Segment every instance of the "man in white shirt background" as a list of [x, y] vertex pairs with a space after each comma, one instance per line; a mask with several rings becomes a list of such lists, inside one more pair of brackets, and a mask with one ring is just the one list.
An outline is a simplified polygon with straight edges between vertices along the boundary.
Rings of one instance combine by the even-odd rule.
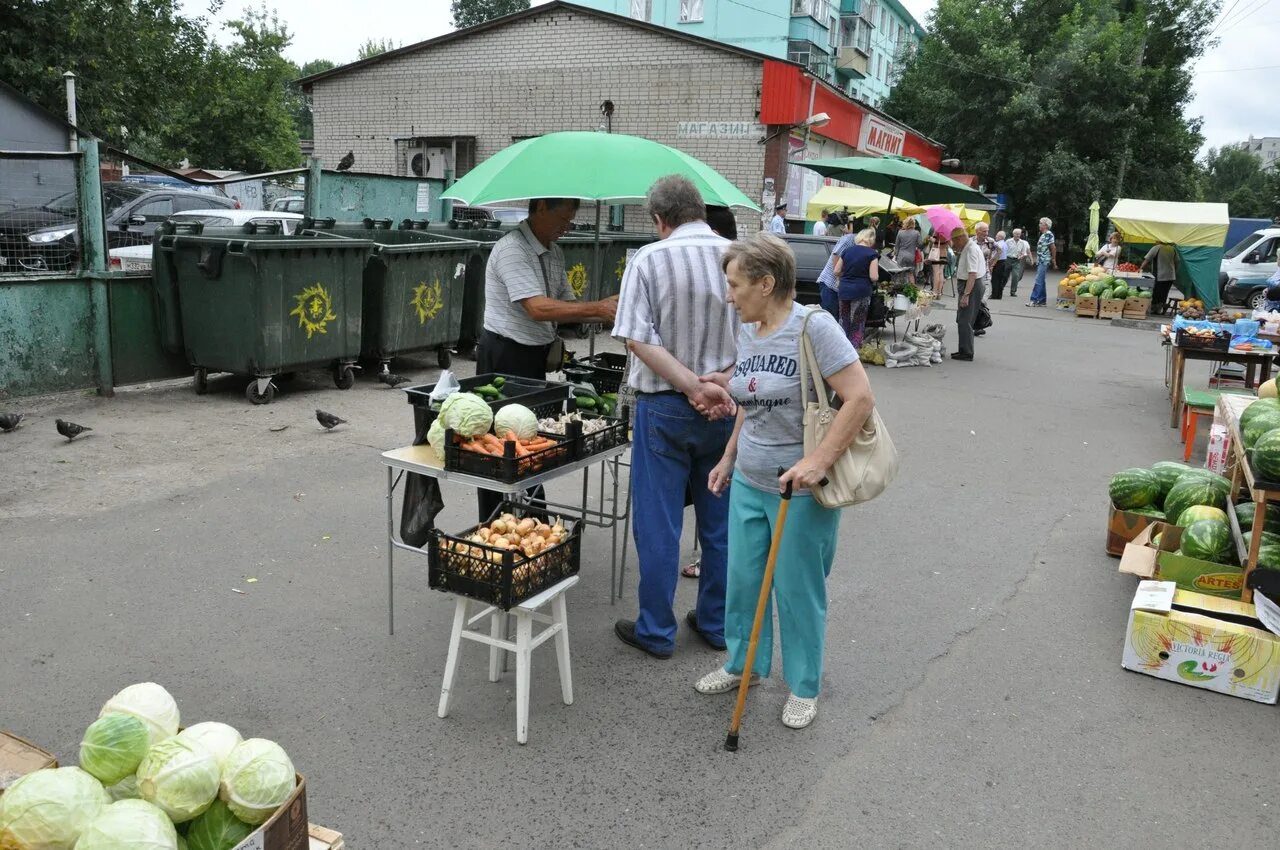
[[769, 231], [778, 234], [786, 234], [785, 220], [784, 216], [787, 210], [787, 205], [785, 202], [775, 206], [775, 213], [770, 222]]
[[952, 359], [966, 361], [974, 360], [974, 322], [987, 285], [990, 280], [987, 261], [977, 241], [970, 238], [961, 226], [953, 231], [951, 241], [952, 247], [957, 256], [956, 283], [959, 298], [957, 309], [958, 350], [951, 354]]
[[1016, 297], [1018, 286], [1024, 274], [1027, 259], [1031, 251], [1029, 243], [1022, 239], [1023, 231], [1019, 228], [1014, 228], [1008, 243], [1006, 259], [1007, 263], [1007, 280], [1010, 291], [1010, 297]]

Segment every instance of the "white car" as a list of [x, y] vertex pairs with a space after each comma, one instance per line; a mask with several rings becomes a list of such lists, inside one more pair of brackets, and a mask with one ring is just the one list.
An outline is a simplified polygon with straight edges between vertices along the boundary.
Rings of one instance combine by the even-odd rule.
[[[278, 224], [284, 234], [293, 234], [304, 216], [297, 213], [234, 209], [208, 209], [204, 210], [193, 210], [171, 216], [167, 221], [175, 223], [201, 223], [208, 227], [235, 227], [247, 224], [263, 225]], [[152, 268], [152, 243], [110, 249], [108, 270], [129, 273], [149, 273]]]
[[269, 209], [274, 212], [304, 213], [305, 198], [301, 196], [288, 196], [273, 200], [269, 206]]

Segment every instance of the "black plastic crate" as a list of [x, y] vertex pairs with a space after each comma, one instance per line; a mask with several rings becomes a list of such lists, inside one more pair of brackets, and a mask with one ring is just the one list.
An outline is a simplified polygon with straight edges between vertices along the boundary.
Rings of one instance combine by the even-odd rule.
[[[570, 388], [568, 384], [495, 373], [487, 373], [459, 380], [462, 392], [491, 383], [494, 378], [501, 377], [506, 382], [502, 388], [504, 398], [487, 402], [494, 413], [509, 404], [518, 403], [530, 408], [539, 419], [556, 416], [563, 412], [564, 402], [569, 398]], [[430, 395], [437, 384], [425, 384], [405, 389], [408, 402], [414, 407], [415, 429], [424, 435], [438, 415], [438, 411], [430, 407]]]
[[605, 420], [611, 423], [608, 427], [589, 433], [584, 430], [578, 438], [576, 457], [582, 459], [627, 444], [631, 438], [628, 406], [623, 406], [620, 410], [620, 418], [581, 413], [583, 419]]
[[[506, 611], [580, 571], [581, 561], [581, 522], [565, 519], [563, 523], [569, 534], [565, 541], [531, 558], [526, 557], [511, 549], [501, 549], [468, 540], [482, 525], [477, 525], [457, 535], [451, 535], [434, 528], [428, 548], [428, 584], [432, 588], [478, 600]], [[518, 517], [532, 517], [551, 524], [546, 513], [522, 505], [504, 502], [494, 516], [510, 513]]]
[[1231, 333], [1220, 333], [1210, 337], [1199, 336], [1187, 333], [1185, 328], [1178, 328], [1176, 334], [1176, 343], [1178, 347], [1224, 352], [1230, 349]]
[[627, 361], [626, 355], [606, 352], [602, 352], [588, 357], [572, 359], [569, 369], [577, 369], [584, 382], [591, 384], [599, 394], [619, 392], [623, 380]]
[[555, 446], [535, 451], [523, 456], [517, 455], [514, 442], [503, 441], [507, 454], [502, 457], [474, 452], [454, 444], [454, 433], [451, 429], [446, 431], [444, 465], [446, 470], [488, 478], [505, 483], [511, 483], [558, 468], [577, 459], [581, 430], [579, 426], [570, 428], [566, 435], [539, 432], [540, 436], [556, 441]]

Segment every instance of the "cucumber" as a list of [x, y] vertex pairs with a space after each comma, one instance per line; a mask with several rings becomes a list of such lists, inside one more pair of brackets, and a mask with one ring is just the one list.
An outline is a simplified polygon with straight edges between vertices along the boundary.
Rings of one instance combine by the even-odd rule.
[[596, 399], [588, 396], [580, 396], [575, 399], [577, 408], [581, 410], [595, 410], [597, 406], [597, 403]]
[[474, 388], [474, 393], [491, 400], [497, 399], [501, 393], [495, 386], [488, 384]]
[[507, 380], [501, 376], [495, 376], [494, 380], [492, 381], [492, 385], [498, 388], [502, 388]]

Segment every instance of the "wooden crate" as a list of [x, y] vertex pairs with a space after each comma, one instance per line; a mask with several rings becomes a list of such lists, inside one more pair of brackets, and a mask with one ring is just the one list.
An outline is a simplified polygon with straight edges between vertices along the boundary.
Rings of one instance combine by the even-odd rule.
[[345, 850], [345, 843], [341, 834], [333, 830], [314, 824], [308, 824], [309, 830], [309, 850]]

